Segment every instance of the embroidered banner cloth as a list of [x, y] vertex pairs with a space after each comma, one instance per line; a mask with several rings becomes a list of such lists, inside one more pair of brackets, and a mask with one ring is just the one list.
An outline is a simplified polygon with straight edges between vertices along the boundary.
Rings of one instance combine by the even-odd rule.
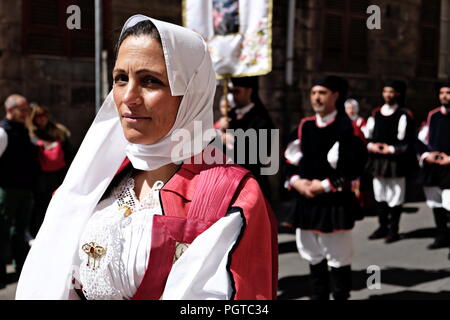
[[201, 34], [208, 44], [211, 56], [217, 76], [222, 79], [224, 75], [236, 77], [263, 75], [269, 73], [272, 68], [272, 52], [271, 48], [272, 42], [272, 0], [183, 0], [183, 25]]

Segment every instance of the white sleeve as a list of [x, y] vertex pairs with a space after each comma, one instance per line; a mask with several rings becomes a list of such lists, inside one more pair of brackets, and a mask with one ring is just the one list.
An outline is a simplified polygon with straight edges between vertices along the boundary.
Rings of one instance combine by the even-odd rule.
[[216, 222], [212, 226], [197, 237], [179, 259], [173, 265], [167, 280], [165, 288], [161, 300], [227, 300], [231, 298], [232, 294], [232, 288], [230, 276], [227, 267], [229, 260], [229, 254], [241, 232], [243, 224], [243, 220], [240, 210], [229, 214]]
[[375, 121], [373, 117], [369, 117], [369, 118], [365, 126], [361, 128], [361, 130], [363, 133], [366, 139], [371, 139], [373, 134], [373, 132], [375, 125]]
[[321, 181], [322, 186], [327, 194], [328, 193], [331, 191], [331, 184], [329, 179], [325, 179]]
[[424, 125], [420, 130], [418, 135], [418, 139], [426, 145], [428, 144], [427, 138], [429, 130], [429, 126], [428, 125]]
[[398, 125], [398, 134], [397, 136], [398, 140], [404, 140], [405, 136], [406, 136], [407, 120], [407, 116], [404, 114], [403, 114], [400, 119]]
[[0, 157], [1, 157], [5, 150], [8, 144], [8, 137], [6, 131], [2, 128], [0, 126]]
[[337, 164], [339, 159], [339, 142], [336, 142], [333, 146], [329, 151], [327, 155], [327, 160], [332, 168], [335, 169], [337, 168]]
[[421, 156], [419, 160], [419, 166], [422, 168], [424, 166], [424, 162], [426, 158], [430, 155], [430, 152], [424, 152]]
[[286, 160], [290, 162], [289, 163], [294, 165], [298, 165], [303, 155], [300, 148], [300, 141], [301, 140], [297, 139], [289, 143], [284, 154]]

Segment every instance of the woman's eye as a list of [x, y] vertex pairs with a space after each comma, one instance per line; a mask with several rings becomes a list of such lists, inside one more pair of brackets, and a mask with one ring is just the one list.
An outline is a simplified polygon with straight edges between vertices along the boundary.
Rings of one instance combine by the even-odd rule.
[[128, 82], [128, 76], [127, 76], [123, 74], [119, 74], [114, 77], [114, 83]]
[[144, 76], [146, 77], [142, 78], [142, 82], [144, 86], [148, 86], [161, 85], [162, 83], [161, 81], [151, 76]]

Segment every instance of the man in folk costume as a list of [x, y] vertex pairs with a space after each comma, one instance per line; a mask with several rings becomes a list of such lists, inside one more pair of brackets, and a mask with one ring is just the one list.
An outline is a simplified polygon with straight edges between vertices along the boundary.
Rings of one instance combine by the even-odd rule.
[[406, 86], [404, 82], [398, 81], [385, 81], [382, 93], [385, 104], [374, 110], [365, 127], [364, 133], [368, 142], [369, 160], [366, 168], [368, 173], [373, 177], [373, 187], [376, 204], [378, 208], [379, 226], [368, 238], [372, 240], [384, 238], [387, 244], [399, 240], [399, 223], [406, 192], [405, 177], [415, 171], [416, 163], [414, 148], [416, 136], [415, 129], [411, 113], [404, 107], [405, 100]]
[[424, 190], [427, 205], [432, 209], [436, 225], [437, 231], [436, 237], [433, 243], [428, 246], [429, 249], [436, 249], [450, 246], [450, 231], [447, 224], [449, 217], [449, 207], [445, 208], [443, 203], [450, 202], [450, 198], [445, 190], [450, 188], [450, 86], [450, 81], [438, 83], [439, 98], [441, 106], [431, 110], [428, 114], [427, 121], [420, 131], [418, 136], [419, 140], [419, 147], [420, 159], [419, 164], [421, 168], [419, 179], [424, 186]]
[[26, 98], [14, 93], [7, 98], [4, 105], [6, 113], [5, 118], [0, 120], [0, 289], [7, 285], [7, 276], [6, 267], [8, 262], [7, 255], [9, 248], [15, 263], [16, 274], [20, 273], [29, 249], [29, 245], [26, 236], [28, 229], [34, 201], [32, 191], [35, 186], [36, 178], [38, 171], [38, 158], [37, 151], [31, 142], [25, 124], [30, 112], [29, 104]]
[[[356, 220], [361, 219], [359, 203], [351, 189], [351, 182], [362, 173], [367, 155], [364, 143], [354, 132], [351, 121], [344, 111], [344, 103], [348, 88], [348, 84], [346, 80], [336, 76], [329, 76], [315, 81], [310, 97], [315, 116], [302, 119], [297, 129], [297, 135], [288, 145], [285, 153], [288, 186], [296, 194], [295, 203], [291, 209], [294, 210], [294, 225], [296, 229], [296, 242], [300, 255], [310, 263], [311, 299], [318, 300], [328, 300], [330, 293], [329, 277], [331, 276], [333, 297], [337, 300], [345, 300], [349, 298], [351, 289], [352, 230]], [[331, 266], [331, 273], [327, 268]]]
[[[17, 287], [16, 299], [162, 299], [166, 300], [243, 299], [274, 299], [277, 291], [277, 260], [276, 225], [273, 214], [256, 181], [247, 170], [236, 165], [224, 164], [211, 157], [220, 151], [211, 143], [213, 130], [213, 103], [216, 84], [215, 75], [207, 45], [197, 33], [182, 27], [140, 15], [135, 15], [126, 21], [119, 39], [118, 52], [113, 74], [114, 85], [83, 141], [62, 185], [55, 193], [47, 211], [45, 219], [28, 256]], [[201, 123], [203, 130], [195, 129]]]
[[[235, 130], [240, 129], [245, 130], [254, 129], [258, 135], [258, 140], [257, 144], [258, 148], [254, 148], [250, 145], [250, 141], [245, 143], [245, 163], [238, 163], [253, 173], [266, 197], [270, 200], [270, 184], [267, 176], [261, 174], [261, 169], [263, 165], [257, 157], [260, 143], [267, 143], [269, 152], [270, 152], [270, 140], [260, 142], [259, 140], [264, 138], [260, 134], [259, 129], [271, 130], [275, 128], [267, 110], [263, 104], [259, 96], [259, 90], [258, 77], [231, 78], [232, 87], [230, 90], [233, 96], [234, 107], [230, 111], [228, 115], [228, 119], [224, 117], [226, 121], [221, 121], [222, 129], [231, 129]], [[237, 150], [237, 141], [235, 138], [235, 158], [238, 157], [238, 153], [244, 150]], [[256, 158], [256, 164], [251, 161], [252, 157]], [[253, 149], [257, 154], [249, 154]], [[268, 132], [267, 139], [270, 139], [270, 132]]]

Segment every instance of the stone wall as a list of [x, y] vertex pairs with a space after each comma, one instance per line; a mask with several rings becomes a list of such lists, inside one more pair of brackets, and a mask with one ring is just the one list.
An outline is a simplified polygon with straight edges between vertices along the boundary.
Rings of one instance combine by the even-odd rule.
[[[55, 120], [67, 126], [72, 133], [72, 142], [74, 146], [78, 147], [95, 115], [94, 99], [95, 95], [94, 58], [71, 58], [40, 55], [23, 55], [21, 46], [22, 36], [22, 5], [21, 1], [0, 0], [0, 98], [1, 104], [9, 94], [16, 92], [26, 96], [30, 102], [34, 101], [48, 107]], [[4, 113], [3, 107], [1, 111], [3, 117]]]
[[[31, 101], [36, 101], [48, 106], [56, 119], [69, 127], [73, 133], [73, 142], [75, 146], [79, 145], [94, 116], [94, 89], [95, 83], [93, 58], [83, 58], [71, 59], [63, 57], [28, 55], [22, 54], [21, 41], [21, 30], [22, 20], [21, 1], [0, 0], [0, 101], [4, 101], [7, 95], [17, 92], [24, 94]], [[416, 67], [420, 41], [418, 24], [421, 7], [421, 0], [409, 0], [394, 2], [387, 0], [375, 0], [370, 2], [381, 7], [381, 30], [368, 30], [368, 69], [362, 73], [339, 73], [350, 81], [350, 95], [360, 101], [362, 115], [367, 116], [372, 107], [381, 104], [381, 88], [383, 80], [387, 78], [400, 78], [408, 83], [408, 106], [417, 116], [419, 121], [423, 119], [428, 109], [438, 104], [434, 88], [435, 79], [416, 77]], [[269, 110], [276, 126], [281, 129], [284, 136], [298, 123], [301, 117], [311, 114], [309, 103], [309, 90], [314, 78], [327, 72], [320, 71], [320, 58], [323, 33], [321, 15], [325, 0], [296, 0], [295, 16], [294, 53], [294, 81], [292, 87], [285, 87], [286, 49], [286, 39], [288, 15], [287, 9], [288, 1], [274, 0], [273, 23], [273, 72], [260, 78], [261, 98]], [[121, 27], [129, 16], [140, 13], [177, 24], [181, 24], [181, 0], [157, 0], [151, 1], [129, 0], [109, 0], [110, 4], [107, 12], [105, 36], [109, 51], [108, 64], [108, 77], [111, 86], [111, 73], [114, 56], [113, 47], [118, 37]], [[217, 99], [220, 95], [222, 88], [218, 86]], [[219, 110], [216, 105], [216, 118]], [[3, 117], [3, 109], [0, 113]]]
[[[335, 73], [348, 79], [350, 85], [349, 96], [356, 98], [360, 103], [362, 116], [368, 116], [372, 108], [382, 103], [381, 94], [383, 80], [390, 78], [405, 80], [408, 85], [407, 98], [408, 107], [416, 114], [418, 121], [422, 121], [425, 117], [427, 110], [436, 105], [438, 101], [434, 88], [437, 78], [421, 78], [416, 76], [416, 66], [418, 58], [420, 38], [418, 24], [420, 18], [421, 0], [411, 0], [395, 2], [386, 0], [376, 0], [369, 3], [379, 5], [381, 9], [381, 30], [368, 30], [368, 70], [364, 73]], [[293, 89], [294, 97], [288, 107], [288, 112], [294, 126], [298, 121], [298, 116], [312, 114], [309, 104], [309, 90], [313, 80], [316, 76], [326, 73], [319, 70], [319, 59], [321, 52], [321, 45], [322, 33], [320, 21], [324, 1], [307, 0], [297, 1], [295, 37], [295, 84]]]

